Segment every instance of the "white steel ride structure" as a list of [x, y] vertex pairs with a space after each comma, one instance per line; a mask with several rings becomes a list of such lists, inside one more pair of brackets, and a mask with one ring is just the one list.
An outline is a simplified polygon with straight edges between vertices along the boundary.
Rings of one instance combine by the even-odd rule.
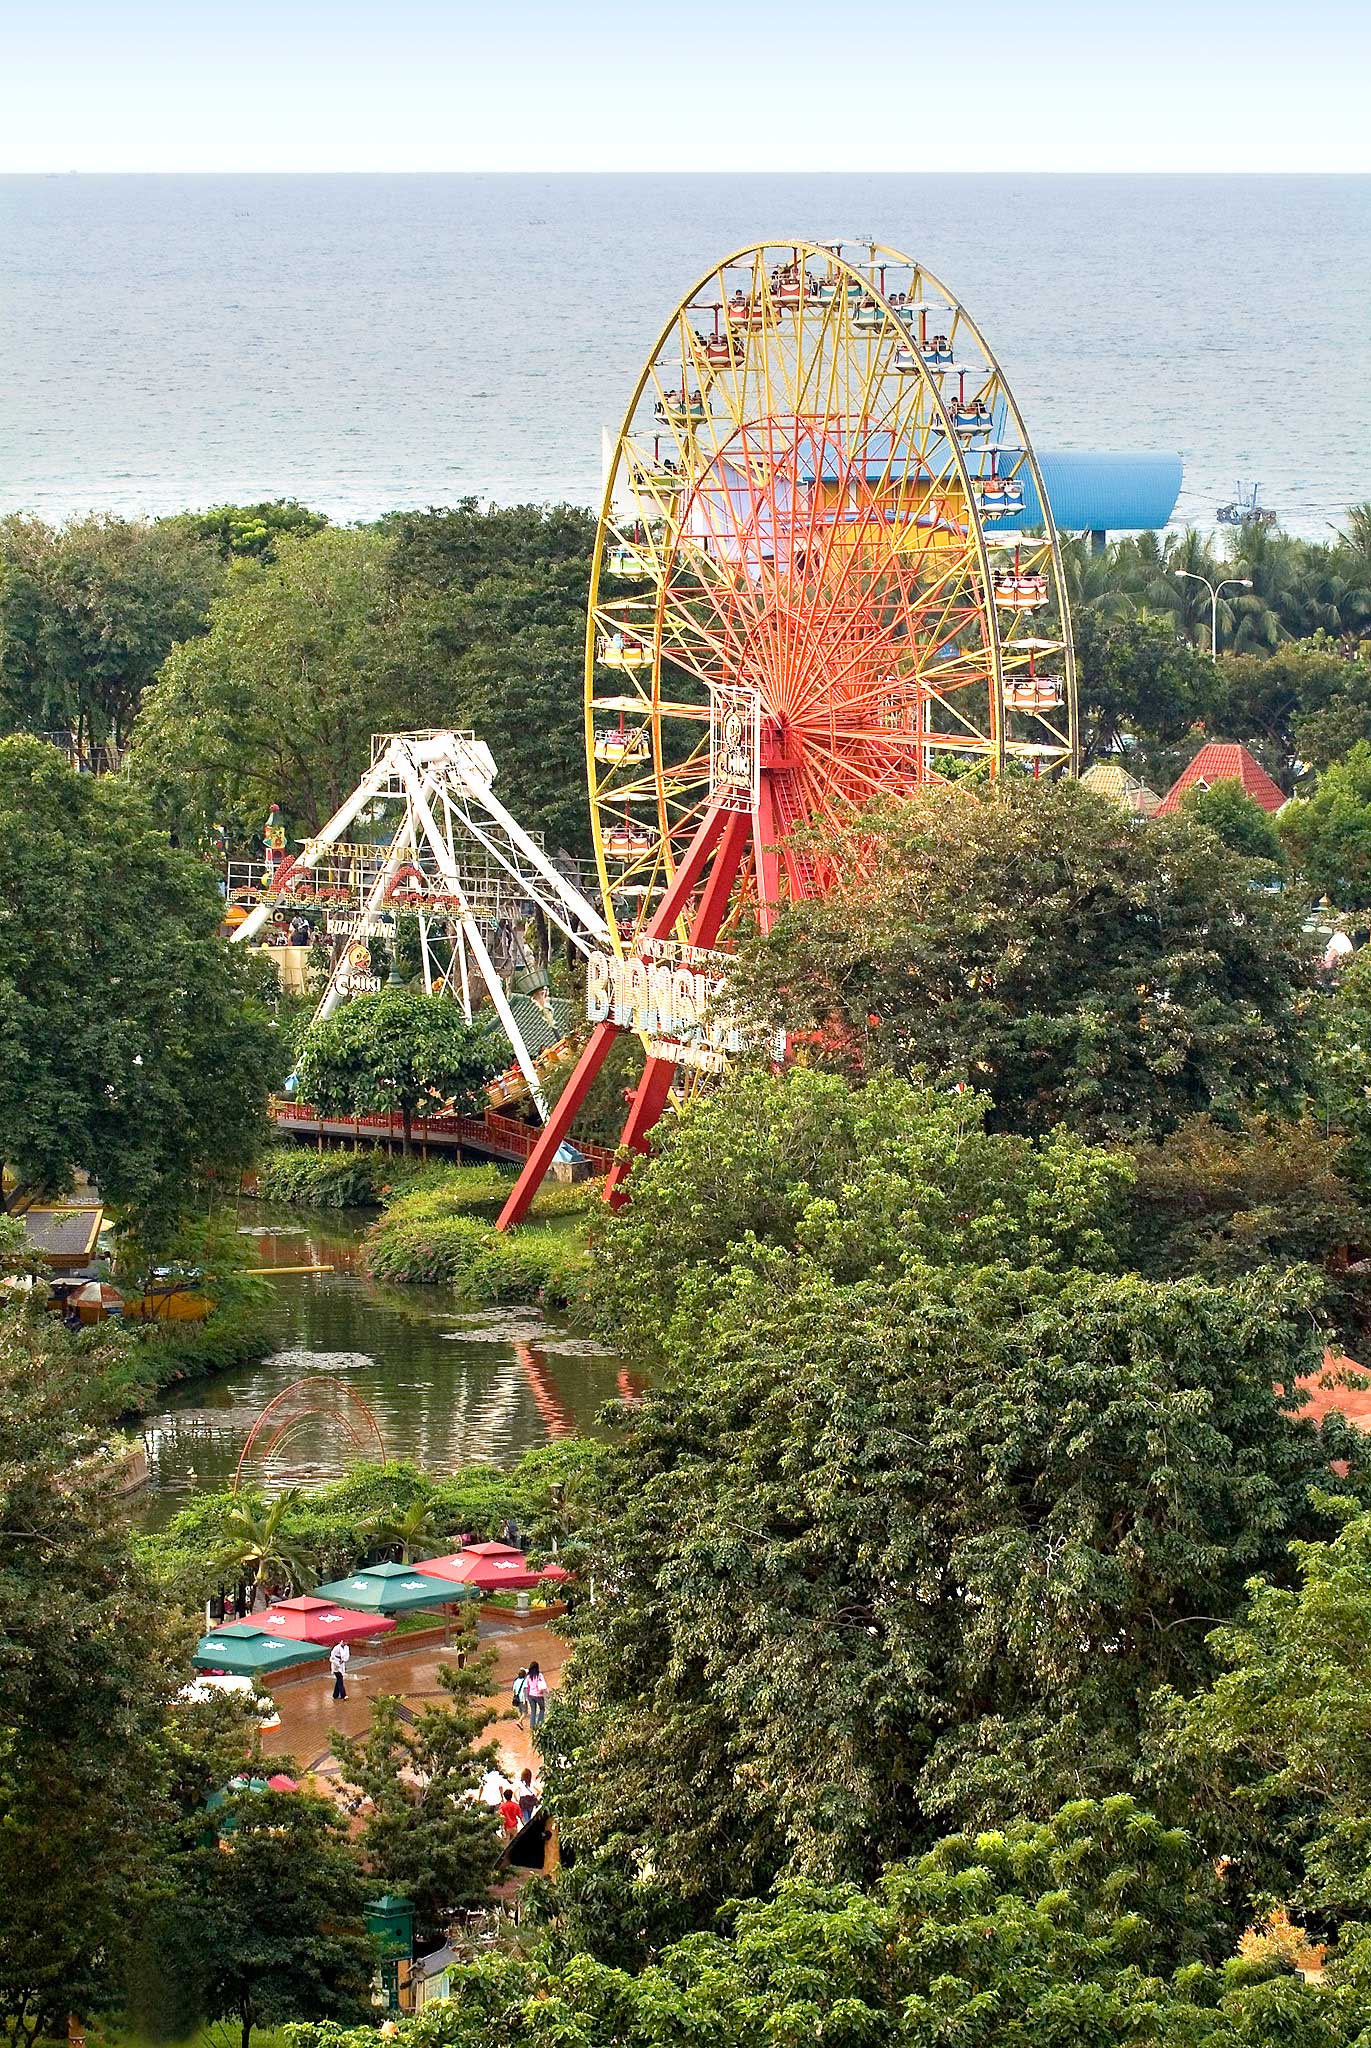
[[[540, 1116], [547, 1114], [536, 1066], [516, 1020], [492, 947], [500, 930], [516, 930], [534, 909], [585, 955], [609, 943], [608, 927], [597, 909], [493, 794], [496, 767], [489, 748], [470, 732], [432, 729], [373, 735], [371, 764], [355, 789], [317, 834], [259, 874], [249, 892], [236, 890], [230, 874], [230, 897], [251, 893], [259, 900], [232, 934], [233, 943], [249, 943], [282, 905], [322, 907], [334, 932], [345, 937], [315, 1016], [324, 1019], [348, 996], [380, 985], [370, 972], [369, 939], [401, 911], [417, 915], [426, 990], [453, 996], [471, 1018], [473, 983], [485, 987]], [[446, 962], [434, 943], [443, 936], [451, 942]]]

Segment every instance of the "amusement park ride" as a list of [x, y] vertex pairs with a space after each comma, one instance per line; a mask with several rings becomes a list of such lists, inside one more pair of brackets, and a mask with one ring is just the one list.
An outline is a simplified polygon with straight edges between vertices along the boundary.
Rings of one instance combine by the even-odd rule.
[[[842, 833], [873, 798], [905, 799], [978, 763], [993, 777], [1014, 761], [1035, 774], [1074, 771], [1077, 755], [1076, 691], [1066, 592], [1056, 531], [1028, 434], [1003, 372], [965, 308], [923, 266], [876, 244], [790, 242], [746, 247], [707, 272], [665, 325], [632, 395], [609, 465], [592, 575], [584, 678], [589, 789], [611, 954], [589, 964], [590, 1039], [498, 1221], [503, 1229], [520, 1221], [619, 1029], [635, 1029], [648, 1055], [623, 1131], [623, 1152], [642, 1152], [679, 1072], [718, 1066], [730, 1042], [724, 992], [728, 952], [746, 930], [768, 930], [786, 902], [843, 886]], [[1030, 480], [1045, 523], [1038, 535], [1013, 531]], [[627, 1159], [610, 1171], [606, 1199], [624, 1201]]]
[[[249, 938], [278, 902], [338, 881], [363, 939], [396, 904], [450, 920], [462, 940], [461, 991], [469, 952], [518, 1056], [545, 1127], [498, 1221], [506, 1229], [524, 1217], [618, 1031], [633, 1030], [647, 1053], [605, 1196], [621, 1204], [629, 1165], [677, 1086], [720, 1067], [736, 1040], [726, 1007], [729, 956], [744, 933], [768, 930], [786, 903], [844, 886], [843, 833], [872, 799], [905, 800], [970, 770], [1074, 773], [1077, 756], [1076, 690], [1065, 581], [1052, 513], [1028, 434], [1003, 372], [966, 308], [924, 267], [874, 242], [753, 244], [714, 266], [679, 305], [655, 342], [612, 448], [593, 561], [585, 661], [585, 726], [589, 791], [603, 916], [492, 797], [492, 758], [469, 734], [383, 735], [368, 775], [326, 828], [274, 874], [269, 894], [235, 936]], [[537, 905], [586, 958], [590, 1039], [549, 1117], [485, 938], [501, 891]], [[344, 836], [371, 805], [394, 800], [404, 808], [387, 842], [357, 846]], [[346, 952], [320, 1006], [325, 1011], [349, 991]], [[1016, 531], [1028, 503], [1042, 508], [1040, 532]]]
[[229, 872], [229, 898], [257, 902], [232, 935], [234, 942], [249, 942], [281, 905], [317, 906], [344, 939], [315, 1016], [324, 1019], [349, 995], [380, 987], [371, 972], [370, 941], [402, 911], [416, 913], [426, 990], [456, 996], [471, 1020], [473, 979], [483, 986], [509, 1040], [525, 1084], [541, 1116], [547, 1114], [538, 1070], [511, 1007], [505, 981], [512, 937], [536, 910], [578, 950], [588, 953], [608, 937], [604, 918], [494, 796], [495, 765], [488, 748], [470, 733], [432, 730], [374, 735], [371, 765], [349, 798], [296, 855], [274, 862], [266, 874]]

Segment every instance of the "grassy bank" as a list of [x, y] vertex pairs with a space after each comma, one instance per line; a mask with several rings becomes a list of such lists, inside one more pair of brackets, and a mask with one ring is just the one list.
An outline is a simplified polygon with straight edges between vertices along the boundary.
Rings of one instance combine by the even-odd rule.
[[511, 1176], [494, 1165], [436, 1169], [418, 1185], [388, 1201], [382, 1220], [368, 1234], [366, 1253], [369, 1269], [379, 1278], [401, 1284], [449, 1285], [461, 1300], [476, 1305], [536, 1304], [563, 1309], [583, 1297], [588, 1265], [584, 1221], [598, 1195], [598, 1184], [550, 1185], [536, 1199], [529, 1220], [517, 1233], [502, 1236], [492, 1226], [512, 1184]]
[[100, 1348], [102, 1401], [112, 1417], [133, 1417], [147, 1412], [168, 1389], [182, 1382], [256, 1364], [268, 1354], [273, 1344], [269, 1303], [264, 1300], [240, 1299], [218, 1305], [205, 1322], [155, 1323], [109, 1327], [109, 1341]]
[[265, 1199], [314, 1208], [379, 1207], [391, 1196], [411, 1187], [431, 1170], [403, 1159], [380, 1147], [314, 1150], [300, 1144], [274, 1146], [264, 1157], [257, 1172], [259, 1194]]

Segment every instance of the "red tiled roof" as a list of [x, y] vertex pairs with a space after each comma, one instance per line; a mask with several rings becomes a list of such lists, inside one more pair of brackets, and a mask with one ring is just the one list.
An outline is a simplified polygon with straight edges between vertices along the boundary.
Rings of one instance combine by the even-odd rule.
[[1233, 780], [1238, 781], [1245, 793], [1269, 813], [1277, 812], [1286, 802], [1285, 795], [1248, 749], [1239, 743], [1209, 742], [1203, 745], [1158, 806], [1158, 815], [1174, 814], [1187, 790], [1199, 785], [1210, 787], [1219, 781]]
[[1325, 1350], [1323, 1368], [1319, 1373], [1302, 1378], [1298, 1383], [1306, 1395], [1305, 1403], [1298, 1412], [1299, 1418], [1321, 1422], [1330, 1411], [1337, 1409], [1355, 1426], [1365, 1431], [1371, 1431], [1371, 1386], [1364, 1389], [1336, 1384], [1336, 1376], [1347, 1372], [1361, 1373], [1367, 1370], [1356, 1361], [1329, 1348]]

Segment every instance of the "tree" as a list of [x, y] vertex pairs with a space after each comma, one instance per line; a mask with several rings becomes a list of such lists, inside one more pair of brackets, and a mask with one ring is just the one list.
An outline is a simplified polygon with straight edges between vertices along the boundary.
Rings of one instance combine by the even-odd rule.
[[551, 1800], [577, 1864], [569, 1882], [580, 1925], [604, 1928], [622, 1911], [652, 1936], [705, 1919], [727, 1893], [760, 1892], [779, 1874], [868, 1881], [882, 1862], [918, 1851], [943, 1828], [1046, 1816], [1061, 1800], [1128, 1788], [1148, 1695], [1165, 1682], [1186, 1693], [1209, 1674], [1208, 1627], [1237, 1610], [1251, 1572], [1280, 1569], [1289, 1538], [1321, 1527], [1307, 1496], [1335, 1456], [1348, 1460], [1351, 1486], [1367, 1486], [1371, 1447], [1341, 1420], [1292, 1422], [1298, 1376], [1318, 1368], [1323, 1350], [1304, 1279], [1264, 1273], [1220, 1286], [1003, 1266], [911, 1267], [895, 1281], [840, 1284], [807, 1256], [742, 1240], [688, 1362], [669, 1366], [636, 1407], [620, 1413], [586, 1536], [604, 1598], [575, 1610], [570, 1678], [543, 1740]]
[[634, 1359], [690, 1361], [710, 1306], [732, 1287], [732, 1265], [741, 1248], [763, 1247], [809, 1260], [842, 1283], [892, 1279], [923, 1263], [953, 1267], [1003, 1260], [1026, 1266], [1111, 1270], [1126, 1239], [1130, 1164], [1057, 1129], [1040, 1148], [1024, 1138], [984, 1132], [986, 1102], [970, 1094], [943, 1096], [884, 1072], [855, 1089], [839, 1076], [792, 1066], [777, 1073], [737, 1070], [662, 1131], [658, 1152], [634, 1169], [632, 1203], [600, 1225], [595, 1237], [593, 1298], [601, 1330]]
[[1219, 781], [1208, 787], [1189, 790], [1182, 800], [1183, 811], [1214, 832], [1227, 847], [1247, 860], [1269, 862], [1279, 869], [1284, 867], [1284, 851], [1278, 830], [1270, 814], [1245, 792], [1240, 782], [1235, 779]]
[[388, 988], [354, 998], [308, 1033], [297, 1068], [300, 1096], [325, 1115], [398, 1114], [402, 1118], [405, 1153], [410, 1152], [414, 1116], [437, 1114], [451, 1108], [456, 1114], [472, 1113], [484, 1105], [484, 1087], [507, 1062], [508, 1047], [485, 1022], [468, 1023], [457, 1005], [447, 997]]
[[932, 789], [917, 804], [869, 814], [864, 870], [838, 891], [791, 906], [770, 935], [745, 950], [737, 1000], [762, 1035], [783, 1024], [807, 1057], [853, 1074], [884, 1066], [923, 1072], [936, 1087], [969, 1084], [990, 1098], [989, 1128], [1044, 1133], [1063, 1123], [1087, 1140], [1160, 1133], [1196, 1111], [1232, 1118], [1247, 1103], [1285, 1103], [1299, 1098], [1309, 1057], [1304, 1006], [1314, 967], [1298, 904], [1252, 891], [1253, 866], [1184, 816], [1138, 822], [1077, 785], [1010, 780], [981, 795]]
[[129, 1215], [150, 1241], [175, 1224], [209, 1174], [240, 1171], [265, 1137], [267, 1092], [282, 1079], [283, 1063], [269, 1017], [251, 993], [251, 972], [217, 935], [222, 905], [210, 872], [156, 831], [144, 800], [118, 780], [75, 775], [55, 750], [29, 738], [0, 741], [0, 1152], [22, 1188], [60, 1195], [78, 1168], [92, 1176], [106, 1201]]
[[261, 1497], [235, 1495], [224, 1524], [222, 1538], [212, 1560], [213, 1572], [228, 1574], [264, 1590], [284, 1584], [294, 1592], [304, 1591], [317, 1577], [305, 1552], [290, 1532], [290, 1525], [304, 1501], [298, 1486], [284, 1490], [268, 1502]]
[[106, 2006], [117, 1991], [132, 1902], [149, 1883], [166, 1789], [159, 1736], [181, 1646], [130, 1552], [114, 1461], [101, 1445], [107, 1425], [91, 1405], [105, 1341], [96, 1333], [76, 1340], [47, 1318], [8, 1307], [0, 1312], [0, 1636], [5, 1666], [0, 1702], [0, 2033], [28, 2048], [40, 2037], [65, 2038], [68, 2013]]
[[403, 1508], [394, 1503], [377, 1512], [368, 1524], [368, 1532], [374, 1541], [386, 1550], [399, 1552], [397, 1561], [408, 1563], [420, 1557], [435, 1555], [445, 1547], [445, 1534], [435, 1502], [417, 1493]]
[[1217, 1280], [1265, 1265], [1304, 1263], [1323, 1266], [1361, 1238], [1366, 1219], [1344, 1172], [1344, 1147], [1321, 1120], [1252, 1117], [1235, 1131], [1203, 1116], [1190, 1119], [1159, 1143], [1137, 1145], [1128, 1154], [1132, 1170], [1128, 1256], [1143, 1271], [1159, 1278], [1189, 1271]]
[[1324, 710], [1347, 688], [1352, 668], [1331, 641], [1321, 638], [1258, 655], [1251, 653], [1228, 656], [1219, 665], [1220, 700], [1214, 716], [1217, 736], [1247, 742], [1259, 753], [1283, 788], [1290, 789], [1299, 748], [1297, 735], [1308, 716]]
[[215, 1811], [215, 1836], [185, 1852], [175, 1872], [176, 1889], [167, 1924], [174, 1941], [168, 1962], [188, 1969], [207, 2017], [236, 2019], [242, 2048], [249, 2048], [254, 2026], [277, 2027], [290, 2020], [324, 2019], [357, 2023], [368, 2017], [376, 1948], [363, 1923], [368, 1890], [341, 1817], [331, 1804], [306, 1793], [251, 1789], [234, 1795]]
[[[962, 2043], [1008, 2048], [1050, 2043], [1055, 2048], [1270, 2048], [1352, 2048], [1371, 2013], [1366, 1985], [1305, 1984], [1280, 1961], [1225, 1960], [1216, 1876], [1189, 1839], [1123, 1799], [1071, 1803], [1044, 1825], [945, 1838], [917, 1861], [887, 1869], [869, 1891], [790, 1879], [771, 1896], [736, 1903], [713, 1931], [677, 1941], [637, 1972], [557, 1952], [483, 1957], [455, 1972], [451, 1999], [400, 2025], [401, 2048], [506, 2048], [553, 2040], [587, 2048], [688, 2041], [702, 2048], [765, 2048], [812, 2042], [855, 2048], [886, 2041], [936, 2048]], [[368, 2048], [369, 2037], [304, 2028], [297, 2048]]]
[[1311, 797], [1281, 813], [1281, 835], [1296, 866], [1311, 886], [1345, 908], [1371, 908], [1371, 742], [1359, 741], [1342, 761], [1335, 762], [1324, 771]]
[[283, 536], [306, 538], [330, 524], [326, 515], [310, 509], [294, 499], [280, 499], [248, 505], [221, 505], [197, 514], [183, 514], [176, 523], [205, 540], [211, 541], [225, 560], [250, 559], [267, 562], [275, 561], [277, 544]]
[[1326, 1033], [1320, 1068], [1321, 1091], [1328, 1119], [1342, 1137], [1339, 1165], [1362, 1204], [1371, 1205], [1371, 954], [1364, 947], [1343, 967], [1325, 1015]]
[[1159, 759], [1169, 767], [1175, 750], [1195, 726], [1209, 717], [1218, 688], [1213, 660], [1177, 639], [1172, 624], [1152, 616], [1112, 619], [1090, 609], [1072, 615], [1083, 738], [1083, 763], [1113, 755], [1141, 743], [1140, 769]]
[[594, 520], [580, 508], [524, 506], [483, 510], [471, 499], [451, 510], [397, 515], [385, 523], [395, 542], [393, 578], [423, 652], [417, 658], [439, 685], [449, 720], [469, 726], [491, 745], [500, 774], [500, 794], [525, 827], [542, 833], [550, 847], [585, 853], [589, 844], [584, 786], [583, 659]]
[[1294, 743], [1305, 766], [1321, 772], [1347, 755], [1358, 742], [1371, 742], [1371, 666], [1364, 662], [1346, 664], [1346, 681], [1336, 694], [1329, 696], [1320, 709], [1296, 714], [1292, 720]]
[[1243, 1616], [1214, 1631], [1209, 1644], [1220, 1669], [1210, 1685], [1190, 1699], [1159, 1695], [1155, 1772], [1172, 1803], [1182, 1803], [1193, 1816], [1201, 1839], [1241, 1867], [1248, 1890], [1289, 1899], [1323, 1926], [1371, 1920], [1371, 1516], [1350, 1500], [1333, 1504], [1343, 1525], [1330, 1541], [1304, 1541], [1294, 1548], [1299, 1582], [1294, 1587], [1254, 1578]]
[[173, 649], [148, 697], [134, 736], [132, 772], [154, 797], [160, 814], [188, 837], [206, 842], [215, 823], [254, 829], [275, 801], [298, 833], [317, 831], [355, 786], [369, 761], [372, 732], [440, 724], [446, 713], [435, 684], [413, 662], [390, 576], [391, 543], [374, 530], [325, 530], [276, 540], [274, 562], [241, 561], [213, 608], [205, 637]]
[[93, 743], [125, 741], [142, 697], [173, 645], [203, 633], [211, 599], [222, 581], [222, 567], [211, 545], [170, 525], [93, 516], [56, 529], [35, 518], [13, 514], [0, 521], [0, 731], [72, 731], [83, 755]]
[[[494, 1652], [467, 1655], [463, 1665], [440, 1662], [437, 1677], [447, 1703], [421, 1705], [403, 1719], [401, 1699], [384, 1693], [375, 1699], [366, 1736], [354, 1739], [335, 1732], [332, 1739], [345, 1779], [371, 1801], [360, 1844], [369, 1870], [387, 1886], [412, 1899], [423, 1930], [440, 1932], [456, 1912], [481, 1905], [489, 1892], [503, 1843], [495, 1816], [477, 1796], [484, 1772], [497, 1758], [496, 1745], [477, 1741], [495, 1716], [482, 1702], [492, 1683]], [[465, 1632], [469, 1651], [475, 1652], [475, 1626]]]

